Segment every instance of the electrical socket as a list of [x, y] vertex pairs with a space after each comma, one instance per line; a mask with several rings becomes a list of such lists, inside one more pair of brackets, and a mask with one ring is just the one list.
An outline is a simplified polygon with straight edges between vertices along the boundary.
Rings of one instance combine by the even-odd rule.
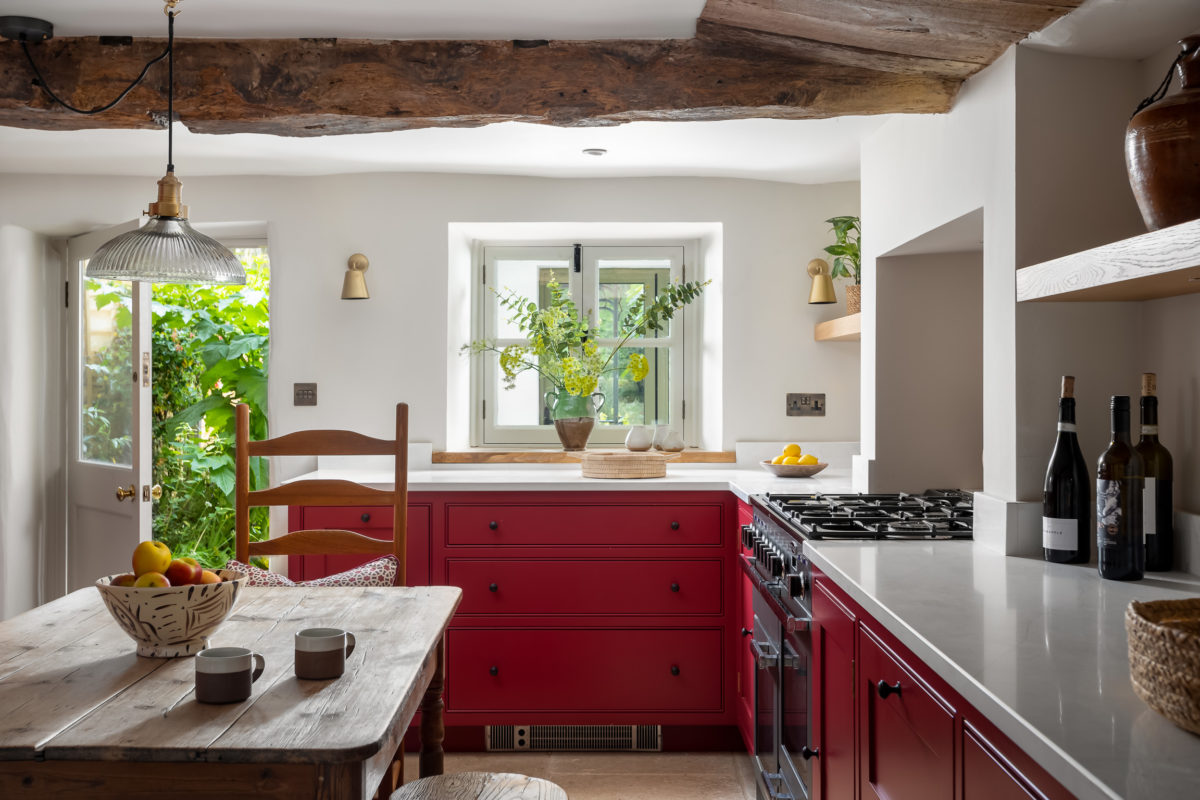
[[294, 406], [317, 406], [317, 383], [294, 383]]
[[826, 408], [826, 395], [822, 393], [786, 393], [786, 415], [791, 416], [825, 416]]

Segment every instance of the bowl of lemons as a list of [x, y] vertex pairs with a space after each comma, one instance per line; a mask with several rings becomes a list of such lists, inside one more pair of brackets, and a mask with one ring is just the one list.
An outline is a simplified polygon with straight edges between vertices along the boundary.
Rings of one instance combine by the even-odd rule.
[[784, 447], [781, 453], [772, 459], [760, 461], [762, 467], [778, 477], [793, 478], [801, 478], [813, 476], [825, 469], [829, 464], [820, 462], [818, 457], [813, 453], [804, 454], [799, 444], [791, 443]]

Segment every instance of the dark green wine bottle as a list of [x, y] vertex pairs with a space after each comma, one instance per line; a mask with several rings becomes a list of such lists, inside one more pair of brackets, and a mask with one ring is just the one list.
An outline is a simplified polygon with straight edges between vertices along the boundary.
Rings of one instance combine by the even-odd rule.
[[1111, 399], [1112, 434], [1110, 444], [1100, 457], [1097, 469], [1096, 520], [1099, 574], [1104, 578], [1115, 580], [1139, 580], [1144, 574], [1145, 548], [1142, 531], [1142, 501], [1144, 486], [1144, 474], [1141, 458], [1130, 442], [1130, 397], [1114, 395]]
[[1058, 563], [1086, 563], [1090, 558], [1091, 520], [1092, 506], [1089, 474], [1078, 443], [1075, 422], [1075, 400], [1073, 396], [1074, 376], [1063, 376], [1056, 439], [1044, 480], [1042, 527], [1044, 560]]
[[1140, 439], [1135, 449], [1143, 461], [1145, 480], [1143, 499], [1143, 530], [1146, 548], [1145, 569], [1149, 571], [1170, 571], [1173, 567], [1173, 466], [1170, 454], [1158, 439], [1158, 412], [1156, 392], [1156, 374], [1144, 373], [1142, 377], [1141, 420]]

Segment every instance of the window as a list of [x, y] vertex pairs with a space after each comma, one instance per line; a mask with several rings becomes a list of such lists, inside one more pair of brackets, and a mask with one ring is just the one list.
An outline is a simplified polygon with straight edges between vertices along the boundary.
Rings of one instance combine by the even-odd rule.
[[[499, 348], [528, 343], [519, 327], [507, 321], [512, 314], [498, 303], [499, 293], [510, 290], [541, 305], [548, 303], [551, 280], [567, 293], [590, 324], [598, 346], [607, 353], [618, 343], [620, 319], [644, 297], [651, 298], [671, 282], [683, 280], [690, 244], [565, 245], [485, 245], [480, 250], [474, 338], [493, 340]], [[668, 328], [645, 338], [630, 338], [613, 360], [616, 367], [601, 377], [597, 390], [604, 397], [589, 441], [599, 444], [622, 443], [631, 424], [670, 424], [687, 435], [683, 427], [686, 396], [684, 330], [700, 299], [675, 316]], [[472, 443], [484, 445], [526, 445], [558, 443], [546, 397], [551, 385], [533, 370], [520, 374], [512, 388], [505, 388], [496, 355], [484, 354], [473, 366], [472, 378], [475, 415]], [[646, 356], [650, 371], [642, 381], [634, 381], [625, 368], [632, 353]]]

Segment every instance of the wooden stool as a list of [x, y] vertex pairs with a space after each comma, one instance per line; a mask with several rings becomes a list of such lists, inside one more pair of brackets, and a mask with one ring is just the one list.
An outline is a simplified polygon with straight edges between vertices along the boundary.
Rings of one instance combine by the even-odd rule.
[[408, 783], [391, 795], [390, 800], [567, 800], [568, 796], [562, 788], [546, 780], [511, 773], [465, 772], [424, 778]]

